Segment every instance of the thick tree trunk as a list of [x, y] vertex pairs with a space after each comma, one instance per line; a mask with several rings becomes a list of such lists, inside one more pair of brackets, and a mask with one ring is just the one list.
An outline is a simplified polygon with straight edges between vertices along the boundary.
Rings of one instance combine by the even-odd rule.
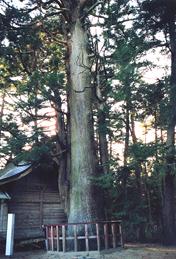
[[170, 114], [168, 118], [167, 139], [166, 144], [167, 148], [166, 161], [166, 166], [167, 170], [166, 170], [164, 179], [163, 184], [164, 182], [163, 205], [163, 225], [164, 239], [164, 243], [170, 245], [176, 244], [175, 223], [175, 218], [174, 205], [175, 207], [174, 198], [174, 192], [175, 184], [174, 186], [175, 176], [173, 171], [175, 160], [175, 136], [176, 114], [176, 59], [176, 26], [175, 21], [176, 17], [173, 17], [169, 24], [170, 43], [171, 51], [171, 74], [170, 91], [170, 95], [169, 112]]
[[71, 131], [71, 165], [70, 188], [70, 210], [68, 220], [70, 222], [82, 222], [96, 220], [97, 218], [97, 210], [95, 193], [91, 177], [95, 176], [95, 160], [93, 148], [93, 132], [92, 109], [91, 105], [92, 99], [92, 92], [90, 78], [90, 70], [87, 51], [87, 40], [85, 32], [81, 25], [81, 24], [78, 18], [72, 26], [72, 29], [70, 43], [70, 77], [71, 81], [70, 98], [70, 109]]
[[176, 237], [174, 229], [175, 229], [175, 225], [174, 208], [175, 204], [174, 193], [174, 176], [169, 173], [171, 172], [167, 172], [164, 181], [164, 185], [163, 204], [163, 224], [164, 244], [167, 245], [172, 245], [176, 243], [175, 239]]

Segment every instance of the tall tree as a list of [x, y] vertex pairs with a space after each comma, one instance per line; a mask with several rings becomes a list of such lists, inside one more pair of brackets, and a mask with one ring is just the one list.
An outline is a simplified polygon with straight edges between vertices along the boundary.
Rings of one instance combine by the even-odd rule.
[[23, 24], [23, 20], [20, 20], [20, 24], [27, 26], [34, 23], [37, 25], [43, 22], [46, 17], [56, 17], [64, 24], [60, 28], [66, 38], [68, 47], [67, 58], [68, 92], [68, 96], [70, 116], [71, 162], [70, 189], [70, 208], [68, 222], [91, 221], [98, 218], [97, 211], [97, 204], [96, 200], [97, 196], [91, 179], [96, 173], [93, 138], [92, 103], [92, 90], [90, 68], [88, 53], [88, 41], [84, 22], [89, 12], [91, 12], [99, 2], [87, 0], [79, 0], [70, 1], [62, 0], [60, 1], [50, 1], [46, 2], [42, 1], [31, 1], [31, 7], [27, 6], [20, 10], [21, 16], [34, 10], [35, 10], [36, 17], [33, 21], [32, 17], [30, 21]]
[[[160, 1], [152, 0], [145, 1], [138, 1], [139, 6], [141, 11], [139, 17], [138, 25], [142, 25], [146, 32], [146, 37], [152, 36], [156, 40], [158, 36], [158, 31], [163, 33], [163, 41], [157, 46], [164, 46], [169, 48], [171, 55], [171, 64], [170, 85], [168, 91], [169, 100], [168, 107], [168, 111], [169, 115], [167, 121], [167, 135], [166, 146], [165, 161], [165, 165], [163, 165], [165, 169], [165, 173], [163, 179], [163, 224], [164, 236], [163, 234], [165, 244], [175, 244], [175, 224], [174, 201], [174, 183], [175, 175], [173, 171], [174, 166], [175, 162], [175, 136], [176, 114], [175, 102], [176, 100], [176, 62], [176, 5], [175, 1], [171, 0], [167, 1], [159, 0]], [[165, 35], [165, 42], [164, 40]]]
[[83, 25], [83, 16], [85, 8], [89, 8], [93, 5], [93, 1], [71, 1], [67, 3], [65, 1], [65, 7], [69, 9], [70, 21], [70, 30], [71, 34], [69, 42], [69, 54], [70, 76], [70, 81], [71, 83], [69, 93], [70, 116], [71, 120], [71, 176], [70, 203], [69, 222], [81, 222], [94, 220], [98, 218], [97, 212], [98, 212], [97, 208], [96, 195], [91, 178], [96, 175], [95, 164], [93, 137], [92, 105], [92, 93], [90, 69], [90, 65], [88, 56], [86, 31]]

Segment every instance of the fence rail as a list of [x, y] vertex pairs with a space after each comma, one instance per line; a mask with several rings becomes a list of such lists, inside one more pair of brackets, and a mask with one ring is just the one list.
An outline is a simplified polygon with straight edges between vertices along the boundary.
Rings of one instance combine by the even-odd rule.
[[45, 232], [46, 242], [46, 247], [48, 251], [56, 251], [60, 252], [75, 251], [75, 252], [80, 251], [87, 251], [96, 250], [101, 251], [99, 250], [105, 249], [116, 248], [120, 246], [122, 247], [124, 246], [122, 228], [122, 223], [119, 219], [115, 221], [88, 222], [80, 223], [75, 223], [52, 225], [44, 225], [43, 228]]

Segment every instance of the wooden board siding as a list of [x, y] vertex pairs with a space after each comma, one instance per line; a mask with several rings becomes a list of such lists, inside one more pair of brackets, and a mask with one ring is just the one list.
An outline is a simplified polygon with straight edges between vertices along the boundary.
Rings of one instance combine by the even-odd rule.
[[0, 200], [0, 238], [2, 235], [3, 239], [6, 235], [7, 221], [7, 219], [8, 209], [6, 201], [2, 200]]
[[[63, 209], [59, 208], [60, 207], [55, 205], [57, 204], [52, 203], [54, 204], [44, 203], [43, 206], [43, 224], [58, 224], [58, 220], [59, 218], [59, 222], [65, 222], [65, 218], [63, 213]], [[50, 213], [52, 210], [52, 218], [50, 214]]]
[[23, 178], [15, 182], [10, 183], [6, 187], [11, 198], [8, 202], [8, 213], [15, 213], [15, 238], [18, 239], [34, 238], [43, 236], [44, 234], [42, 228], [41, 228], [43, 224], [57, 224], [65, 222], [66, 218], [63, 207], [60, 200], [58, 191], [57, 186], [57, 176], [50, 173], [52, 172], [45, 173], [36, 170]]

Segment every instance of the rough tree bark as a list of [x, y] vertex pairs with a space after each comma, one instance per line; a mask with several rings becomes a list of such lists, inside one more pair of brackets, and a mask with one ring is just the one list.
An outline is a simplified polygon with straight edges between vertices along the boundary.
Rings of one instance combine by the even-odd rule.
[[85, 31], [82, 26], [80, 19], [80, 14], [79, 10], [80, 6], [80, 1], [77, 5], [73, 6], [72, 15], [72, 22], [71, 35], [69, 43], [69, 50], [70, 54], [69, 58], [71, 87], [69, 97], [71, 131], [71, 165], [70, 188], [70, 209], [68, 219], [69, 222], [82, 222], [96, 220], [98, 216], [97, 213], [97, 208], [95, 190], [92, 182], [91, 177], [95, 176], [95, 163], [93, 139], [92, 103], [92, 92], [90, 78], [90, 68], [87, 50], [87, 39]]

